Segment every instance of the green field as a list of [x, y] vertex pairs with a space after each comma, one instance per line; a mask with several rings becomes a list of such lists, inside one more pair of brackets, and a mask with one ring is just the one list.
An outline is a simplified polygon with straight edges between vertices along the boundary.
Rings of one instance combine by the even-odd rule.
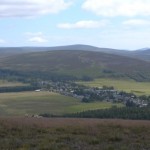
[[123, 90], [123, 91], [135, 93], [137, 95], [150, 95], [150, 82], [137, 82], [133, 80], [125, 80], [109, 79], [103, 78], [101, 79], [97, 79], [93, 81], [87, 82], [80, 82], [78, 83], [83, 84], [87, 86], [94, 87], [102, 87], [103, 85], [110, 86], [114, 86], [115, 89], [119, 90]]
[[[0, 96], [0, 115], [2, 116], [9, 115], [13, 116], [17, 115], [34, 114], [48, 113], [57, 115], [61, 115], [66, 113], [70, 113], [82, 111], [92, 109], [110, 108], [113, 104], [105, 102], [100, 103], [102, 102], [88, 103], [84, 103], [80, 102], [80, 100], [70, 97], [63, 96], [59, 94], [55, 93], [45, 92], [22, 92], [18, 93], [1, 93]], [[118, 106], [122, 106], [122, 104], [117, 104]]]
[[0, 87], [10, 87], [17, 86], [21, 86], [28, 85], [20, 82], [15, 81], [17, 82], [13, 81], [14, 82], [10, 81], [12, 82], [5, 80], [0, 80]]

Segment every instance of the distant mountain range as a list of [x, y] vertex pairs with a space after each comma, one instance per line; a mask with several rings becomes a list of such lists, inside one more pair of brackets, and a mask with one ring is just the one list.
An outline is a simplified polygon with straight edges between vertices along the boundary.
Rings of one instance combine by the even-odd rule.
[[146, 61], [150, 61], [150, 48], [145, 48], [138, 50], [131, 51], [127, 50], [121, 50], [106, 48], [101, 48], [88, 45], [84, 45], [79, 44], [75, 45], [62, 46], [50, 47], [18, 47], [0, 48], [0, 57], [4, 57], [19, 54], [33, 52], [51, 51], [62, 50], [74, 50], [91, 51], [104, 52], [104, 53], [120, 55], [121, 56], [125, 56], [133, 58], [140, 59]]

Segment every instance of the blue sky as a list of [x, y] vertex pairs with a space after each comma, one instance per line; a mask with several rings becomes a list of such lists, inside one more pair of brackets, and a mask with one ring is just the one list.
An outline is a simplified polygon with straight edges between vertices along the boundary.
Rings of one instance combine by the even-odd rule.
[[76, 44], [84, 44], [96, 46], [100, 47], [104, 47], [122, 49], [127, 49], [131, 50], [138, 49], [146, 47], [150, 47], [150, 0], [125, 0], [127, 1], [119, 0], [53, 0], [0, 0], [0, 46], [54, 46]]

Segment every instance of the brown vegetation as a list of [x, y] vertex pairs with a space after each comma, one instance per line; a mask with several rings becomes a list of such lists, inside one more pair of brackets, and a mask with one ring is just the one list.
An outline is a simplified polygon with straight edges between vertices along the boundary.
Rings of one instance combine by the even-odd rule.
[[21, 118], [15, 117], [13, 118], [0, 118], [0, 149], [4, 150], [8, 149], [9, 150], [15, 149], [22, 150], [36, 149], [37, 150], [93, 150], [131, 150], [129, 149], [136, 150], [150, 150], [150, 121], [142, 121], [120, 120], [110, 120], [88, 119], [75, 119], [53, 118], [49, 119], [43, 118], [26, 118], [28, 117]]
[[138, 120], [131, 120], [113, 119], [87, 119], [69, 118], [41, 118], [23, 117], [1, 117], [0, 119], [0, 123], [2, 122], [8, 125], [8, 124], [11, 126], [30, 126], [35, 125], [38, 127], [47, 128], [51, 127], [68, 126], [79, 126], [77, 125], [86, 126], [91, 126], [89, 127], [96, 126], [97, 124], [102, 125], [112, 125], [116, 126], [118, 125], [124, 127], [150, 127], [150, 121], [148, 121], [142, 120], [144, 121]]
[[[133, 78], [133, 77], [145, 79], [149, 79], [149, 73], [150, 63], [140, 60], [123, 56], [114, 55], [112, 54], [108, 54], [101, 52], [79, 51], [70, 51], [65, 50], [63, 51], [55, 51], [39, 52], [35, 53], [23, 54], [18, 55], [5, 58], [0, 60], [0, 67], [4, 69], [16, 70], [23, 71], [35, 71], [53, 72], [68, 75], [78, 76], [81, 75], [81, 76], [86, 75], [94, 77], [98, 77], [101, 75], [101, 71], [106, 75], [111, 74], [116, 75], [116, 74], [120, 75], [120, 73], [125, 76]], [[107, 73], [102, 71], [107, 69]], [[90, 73], [90, 72], [94, 72], [95, 73]]]

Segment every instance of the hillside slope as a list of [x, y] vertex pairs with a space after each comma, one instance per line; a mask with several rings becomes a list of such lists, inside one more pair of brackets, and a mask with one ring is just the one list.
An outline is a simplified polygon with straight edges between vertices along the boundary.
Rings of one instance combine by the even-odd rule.
[[134, 56], [139, 59], [143, 60], [150, 61], [150, 48], [146, 48], [148, 49], [134, 51], [133, 53], [133, 57]]
[[62, 46], [50, 47], [46, 49], [51, 50], [77, 50], [90, 51], [103, 52], [109, 54], [115, 54], [121, 56], [126, 56], [132, 58], [138, 59], [146, 61], [150, 61], [150, 48], [145, 48], [138, 50], [123, 50], [119, 49], [107, 48], [98, 47], [89, 45], [77, 44], [76, 45], [72, 45]]
[[128, 77], [141, 80], [150, 80], [150, 72], [149, 67], [150, 69], [150, 63], [141, 60], [133, 59], [127, 57], [110, 54], [105, 54], [107, 53], [89, 51], [61, 50], [62, 51], [57, 50], [59, 51], [54, 51], [38, 52], [23, 54], [7, 57], [0, 60], [0, 65], [1, 69], [7, 69], [20, 71], [25, 72], [35, 72], [56, 73], [66, 75], [70, 75], [78, 77], [86, 76], [95, 77], [105, 76], [114, 77], [119, 77], [121, 76]]
[[77, 45], [58, 46], [52, 47], [0, 47], [0, 58], [3, 57], [11, 56], [13, 55], [26, 53], [33, 52], [53, 51], [61, 51], [68, 50], [72, 51], [76, 50], [89, 51], [103, 52], [109, 54], [114, 54], [122, 56], [126, 56], [132, 58], [134, 58], [146, 61], [150, 61], [150, 48], [148, 48], [137, 50], [132, 51], [126, 50], [122, 50], [107, 48], [101, 48], [93, 46], [80, 44], [75, 44]]
[[12, 56], [13, 55], [27, 53], [32, 52], [47, 51], [50, 49], [47, 47], [0, 47], [0, 58], [5, 57]]

